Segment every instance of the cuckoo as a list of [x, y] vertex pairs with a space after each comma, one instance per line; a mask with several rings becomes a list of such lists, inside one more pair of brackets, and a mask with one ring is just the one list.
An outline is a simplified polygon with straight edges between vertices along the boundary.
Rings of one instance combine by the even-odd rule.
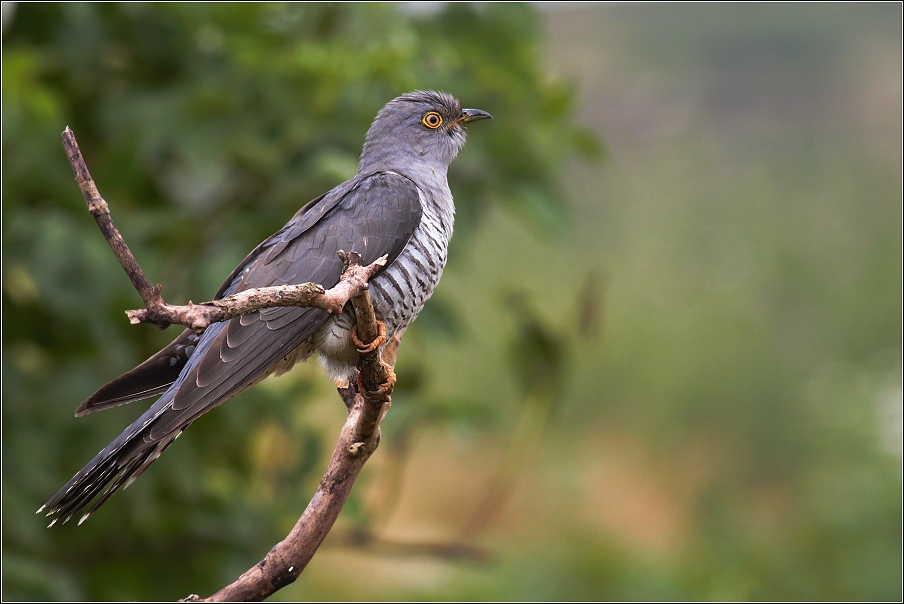
[[[316, 282], [327, 288], [337, 285], [343, 267], [337, 251], [359, 251], [366, 265], [386, 254], [388, 263], [369, 283], [376, 316], [385, 323], [388, 339], [400, 336], [423, 307], [437, 285], [444, 268], [453, 227], [454, 207], [446, 170], [466, 142], [468, 122], [491, 118], [485, 110], [463, 109], [457, 99], [442, 92], [416, 91], [391, 100], [378, 114], [367, 132], [356, 176], [303, 206], [282, 229], [251, 251], [225, 281], [215, 297], [220, 298], [249, 288]], [[86, 509], [79, 524], [100, 507], [118, 488], [128, 486], [198, 417], [272, 373], [280, 374], [316, 352], [327, 373], [340, 384], [355, 377], [357, 353], [349, 335], [355, 321], [348, 306], [342, 314], [331, 315], [320, 309], [291, 307], [269, 308], [210, 326], [201, 336], [187, 329], [172, 343], [134, 369], [100, 389], [77, 408], [77, 416], [160, 394], [160, 398], [62, 487], [40, 510], [65, 522]]]

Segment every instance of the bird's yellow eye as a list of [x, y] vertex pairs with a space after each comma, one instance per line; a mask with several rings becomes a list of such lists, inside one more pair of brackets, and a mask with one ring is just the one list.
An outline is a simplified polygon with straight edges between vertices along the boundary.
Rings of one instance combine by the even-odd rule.
[[422, 119], [422, 123], [429, 128], [435, 129], [441, 126], [443, 122], [442, 116], [436, 112], [431, 111], [431, 112], [426, 113]]

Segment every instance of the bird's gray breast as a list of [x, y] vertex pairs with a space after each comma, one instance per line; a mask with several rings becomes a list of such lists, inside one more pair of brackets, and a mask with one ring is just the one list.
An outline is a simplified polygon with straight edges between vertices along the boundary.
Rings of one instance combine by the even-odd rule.
[[[420, 222], [402, 251], [393, 263], [370, 281], [370, 293], [377, 317], [386, 324], [388, 337], [401, 334], [418, 315], [438, 284], [446, 263], [448, 247], [453, 227], [454, 207], [448, 185], [444, 182], [433, 186], [417, 186], [423, 213]], [[321, 362], [333, 378], [346, 379], [354, 367], [357, 358], [348, 334], [354, 318], [346, 312], [329, 320], [315, 335], [314, 348], [321, 354]]]

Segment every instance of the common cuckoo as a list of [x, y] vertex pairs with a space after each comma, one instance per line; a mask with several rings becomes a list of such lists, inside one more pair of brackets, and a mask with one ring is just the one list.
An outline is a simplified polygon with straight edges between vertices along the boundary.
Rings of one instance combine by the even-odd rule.
[[[376, 316], [386, 324], [388, 338], [401, 335], [429, 298], [442, 275], [453, 227], [454, 206], [446, 171], [467, 140], [466, 123], [492, 117], [482, 110], [462, 108], [458, 100], [448, 94], [421, 90], [394, 99], [379, 112], [366, 135], [356, 176], [303, 206], [281, 230], [255, 248], [227, 278], [216, 295], [217, 299], [249, 288], [315, 282], [329, 289], [338, 283], [343, 265], [337, 256], [339, 250], [360, 252], [366, 265], [387, 254], [388, 264], [369, 283]], [[328, 374], [339, 383], [353, 378], [357, 356], [349, 336], [354, 320], [350, 310], [333, 316], [320, 309], [282, 307], [267, 309], [212, 325], [200, 336], [188, 329], [147, 361], [100, 389], [77, 408], [76, 416], [161, 394], [157, 401], [71, 479], [41, 509], [65, 522], [91, 505], [79, 522], [84, 521], [120, 487], [129, 485], [198, 417], [269, 375], [281, 373], [316, 352]]]

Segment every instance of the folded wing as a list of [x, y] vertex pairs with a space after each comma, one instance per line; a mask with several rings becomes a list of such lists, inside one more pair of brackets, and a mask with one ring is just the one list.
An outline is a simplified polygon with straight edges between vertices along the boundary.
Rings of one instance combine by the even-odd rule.
[[[59, 513], [65, 522], [89, 504], [106, 488], [82, 519], [89, 517], [115, 490], [139, 476], [192, 421], [253, 383], [278, 362], [315, 333], [330, 315], [318, 309], [288, 307], [267, 309], [210, 326], [187, 357], [180, 372], [160, 399], [70, 480], [44, 507], [49, 515]], [[417, 187], [407, 178], [391, 172], [378, 172], [350, 180], [302, 209], [285, 227], [253, 251], [231, 275], [217, 297], [256, 287], [315, 282], [329, 288], [338, 283], [342, 265], [336, 254], [340, 250], [360, 252], [366, 264], [388, 254], [390, 264], [397, 258], [421, 220], [421, 205]], [[165, 388], [170, 375], [160, 371], [157, 385], [151, 378], [137, 394]], [[179, 342], [183, 336], [145, 363], [150, 363]], [[104, 408], [122, 403], [108, 402], [94, 408]]]

